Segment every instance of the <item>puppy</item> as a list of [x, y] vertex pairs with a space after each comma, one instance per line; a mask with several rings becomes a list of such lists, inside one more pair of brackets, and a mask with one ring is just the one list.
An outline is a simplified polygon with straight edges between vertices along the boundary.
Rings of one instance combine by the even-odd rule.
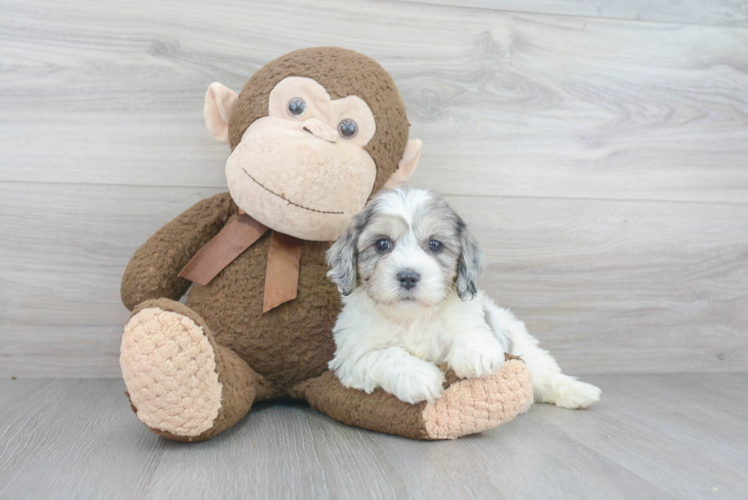
[[556, 362], [510, 311], [500, 308], [475, 285], [484, 267], [484, 257], [464, 222], [438, 194], [429, 191], [406, 188], [382, 192], [371, 200], [327, 253], [328, 277], [340, 288], [344, 306], [333, 331], [337, 351], [329, 366], [345, 386], [370, 392], [379, 387], [408, 403], [431, 402], [443, 393], [444, 374], [436, 365], [446, 363], [460, 377], [483, 377], [495, 373], [502, 367], [505, 352], [522, 357], [532, 375], [535, 401], [555, 404], [565, 408], [584, 408], [599, 400], [600, 389], [563, 374]]

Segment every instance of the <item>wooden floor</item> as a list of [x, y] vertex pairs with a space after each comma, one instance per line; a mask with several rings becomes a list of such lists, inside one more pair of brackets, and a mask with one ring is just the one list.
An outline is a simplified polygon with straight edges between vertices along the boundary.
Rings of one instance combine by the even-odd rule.
[[451, 442], [419, 442], [346, 427], [299, 403], [260, 405], [233, 429], [207, 442], [195, 444], [173, 443], [148, 432], [129, 409], [121, 380], [5, 380], [0, 383], [0, 499], [83, 498], [129, 499], [168, 498], [341, 498], [421, 498], [429, 500], [471, 498], [658, 498], [745, 498], [748, 491], [748, 374], [676, 374], [668, 375], [604, 375], [587, 377], [603, 389], [603, 399], [588, 411], [572, 411], [537, 404], [528, 413], [497, 429]]

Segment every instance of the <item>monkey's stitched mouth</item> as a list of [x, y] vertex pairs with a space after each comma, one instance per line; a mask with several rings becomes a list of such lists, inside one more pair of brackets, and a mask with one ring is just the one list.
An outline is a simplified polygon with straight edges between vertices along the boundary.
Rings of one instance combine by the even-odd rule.
[[254, 182], [259, 186], [268, 192], [277, 197], [282, 199], [290, 204], [309, 211], [322, 214], [343, 215], [345, 212], [325, 211], [319, 210], [307, 207], [294, 202], [277, 193], [276, 193], [265, 186], [257, 180], [242, 167], [242, 171]]

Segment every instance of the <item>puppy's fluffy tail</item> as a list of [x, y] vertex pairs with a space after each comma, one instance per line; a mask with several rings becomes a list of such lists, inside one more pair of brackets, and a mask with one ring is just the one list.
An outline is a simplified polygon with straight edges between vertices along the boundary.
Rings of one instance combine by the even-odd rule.
[[534, 398], [535, 402], [554, 404], [561, 407], [573, 409], [580, 408], [586, 408], [599, 400], [601, 391], [598, 387], [578, 380], [574, 377], [563, 374], [555, 359], [544, 349], [539, 346], [538, 340], [529, 334], [523, 322], [517, 319], [511, 311], [499, 307], [481, 291], [478, 297], [482, 304], [487, 321], [504, 348], [506, 352], [521, 357], [530, 371], [533, 380]]

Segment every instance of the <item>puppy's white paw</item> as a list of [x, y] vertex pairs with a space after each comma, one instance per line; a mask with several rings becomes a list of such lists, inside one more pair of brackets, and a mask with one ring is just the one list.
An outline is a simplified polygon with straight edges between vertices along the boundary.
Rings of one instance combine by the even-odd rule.
[[461, 378], [472, 378], [489, 376], [499, 371], [503, 365], [505, 358], [503, 350], [498, 345], [487, 344], [485, 345], [476, 343], [460, 346], [453, 348], [447, 358], [447, 363], [454, 371], [457, 376]]
[[424, 401], [432, 402], [441, 396], [443, 392], [444, 373], [434, 365], [426, 362], [422, 362], [414, 365], [407, 370], [397, 375], [392, 382], [391, 391], [389, 391], [402, 401], [414, 404]]
[[587, 408], [600, 399], [601, 391], [598, 387], [591, 384], [577, 380], [571, 377], [562, 374], [556, 381], [555, 386], [550, 395], [546, 398], [546, 402], [551, 403], [563, 408], [572, 409], [576, 409]]

